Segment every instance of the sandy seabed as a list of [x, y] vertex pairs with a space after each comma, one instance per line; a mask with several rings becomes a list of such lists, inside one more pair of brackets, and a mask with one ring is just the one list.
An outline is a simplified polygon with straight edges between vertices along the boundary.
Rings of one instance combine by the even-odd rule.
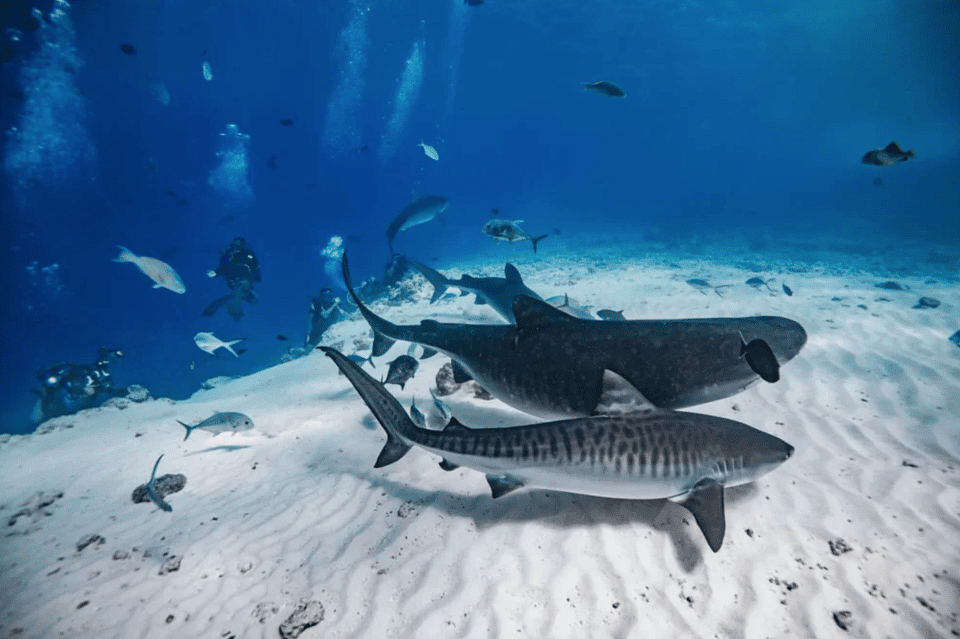
[[[718, 554], [711, 553], [688, 511], [666, 501], [626, 501], [525, 489], [494, 501], [482, 475], [468, 469], [441, 471], [435, 456], [417, 449], [389, 468], [372, 468], [385, 436], [346, 379], [320, 352], [197, 392], [189, 401], [164, 400], [96, 409], [48, 422], [30, 436], [3, 436], [0, 456], [0, 638], [266, 637], [380, 638], [859, 637], [895, 638], [960, 636], [960, 349], [947, 338], [960, 327], [958, 281], [922, 274], [877, 275], [876, 262], [827, 266], [820, 260], [759, 260], [759, 270], [734, 255], [722, 262], [659, 255], [637, 258], [602, 242], [593, 256], [505, 251], [499, 259], [458, 266], [475, 275], [501, 275], [504, 259], [514, 260], [529, 286], [546, 297], [565, 293], [596, 309], [622, 310], [628, 319], [782, 315], [803, 323], [810, 340], [776, 384], [760, 383], [731, 398], [687, 410], [733, 418], [782, 438], [797, 448], [791, 460], [753, 484], [726, 490], [727, 539]], [[450, 296], [430, 306], [431, 287], [413, 275], [405, 284], [410, 302], [371, 305], [390, 321], [494, 321], [494, 315], [468, 297]], [[475, 427], [530, 423], [536, 419], [462, 389], [446, 399], [460, 421]], [[168, 497], [172, 513], [130, 499], [162, 453], [158, 474], [185, 474], [185, 489]], [[199, 429], [185, 442], [177, 419], [193, 424], [216, 410], [245, 412], [257, 425], [250, 434], [213, 436]], [[406, 406], [414, 396], [425, 411], [442, 357], [426, 359], [407, 388], [389, 387]], [[349, 353], [371, 342], [367, 324], [358, 319], [335, 324], [324, 341]], [[694, 276], [733, 286], [705, 294], [685, 283]], [[376, 375], [408, 346], [400, 342], [377, 364]], [[753, 274], [773, 279], [768, 290], [743, 284]], [[920, 295], [938, 298], [939, 308], [913, 309]], [[910, 290], [879, 290], [875, 284], [893, 278]]]

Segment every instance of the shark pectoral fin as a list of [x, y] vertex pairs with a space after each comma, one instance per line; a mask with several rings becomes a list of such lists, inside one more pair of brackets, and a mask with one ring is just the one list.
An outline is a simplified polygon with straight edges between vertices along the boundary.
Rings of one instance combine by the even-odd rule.
[[440, 468], [446, 471], [451, 471], [456, 470], [459, 466], [450, 462], [444, 458], [439, 464]]
[[434, 349], [426, 347], [423, 347], [423, 352], [419, 360], [425, 360], [435, 355], [439, 352]]
[[496, 476], [487, 475], [486, 478], [491, 489], [493, 498], [495, 499], [507, 494], [523, 486], [523, 482], [517, 478], [506, 475]]
[[723, 485], [713, 479], [703, 479], [678, 503], [694, 515], [695, 520], [705, 537], [709, 546], [713, 552], [718, 552], [722, 544], [725, 532], [725, 523]]
[[381, 356], [387, 353], [394, 344], [396, 340], [387, 337], [378, 332], [374, 331], [374, 340], [372, 348], [372, 356]]
[[458, 384], [464, 383], [473, 379], [473, 377], [455, 360], [451, 360], [454, 382]]
[[380, 468], [391, 464], [402, 458], [412, 447], [388, 432], [388, 439], [380, 453], [374, 465], [374, 468]]
[[602, 389], [598, 403], [593, 412], [594, 415], [621, 415], [629, 413], [653, 413], [659, 409], [648, 400], [635, 386], [618, 374], [609, 370], [603, 370]]

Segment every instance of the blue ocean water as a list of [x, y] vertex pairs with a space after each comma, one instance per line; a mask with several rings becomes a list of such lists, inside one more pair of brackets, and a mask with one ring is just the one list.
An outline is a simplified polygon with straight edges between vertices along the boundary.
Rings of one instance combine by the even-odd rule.
[[[306, 333], [310, 300], [322, 286], [338, 286], [322, 253], [333, 236], [343, 238], [358, 277], [381, 276], [389, 258], [384, 229], [417, 196], [440, 193], [451, 200], [443, 220], [415, 227], [397, 237], [396, 250], [442, 268], [488, 251], [493, 241], [479, 230], [496, 207], [506, 219], [522, 219], [530, 233], [564, 237], [563, 250], [589, 250], [591, 239], [608, 232], [635, 233], [638, 253], [647, 234], [684, 239], [733, 233], [769, 237], [767, 251], [799, 228], [825, 240], [843, 235], [865, 246], [919, 241], [949, 261], [960, 252], [960, 31], [960, 7], [954, 0], [786, 3], [746, 1], [561, 2], [488, 0], [475, 7], [458, 0], [293, 2], [18, 2], [4, 2], [0, 108], [3, 171], [0, 178], [3, 363], [0, 380], [0, 432], [29, 432], [38, 371], [59, 362], [92, 362], [100, 346], [125, 352], [110, 368], [117, 385], [142, 384], [155, 396], [184, 398], [213, 376], [247, 374], [272, 364]], [[245, 237], [260, 259], [263, 281], [243, 320], [200, 316], [206, 304], [228, 292], [223, 280], [206, 278], [224, 247], [236, 236]], [[186, 283], [185, 295], [157, 288], [132, 265], [115, 263], [119, 245], [170, 264]], [[229, 341], [244, 336], [242, 357], [205, 355], [192, 341], [201, 330]], [[918, 156], [890, 167], [864, 166], [860, 157], [895, 140]], [[582, 90], [582, 82], [613, 81], [627, 93], [621, 100]], [[420, 141], [437, 148], [438, 162], [425, 156]]]

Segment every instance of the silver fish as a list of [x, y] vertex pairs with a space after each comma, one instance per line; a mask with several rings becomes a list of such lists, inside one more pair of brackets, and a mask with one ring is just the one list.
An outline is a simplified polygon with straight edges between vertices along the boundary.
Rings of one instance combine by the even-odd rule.
[[193, 430], [200, 429], [206, 430], [216, 435], [226, 432], [230, 432], [234, 433], [253, 429], [254, 425], [252, 421], [247, 415], [237, 412], [214, 412], [214, 415], [193, 426], [188, 425], [178, 420], [177, 420], [186, 430], [184, 441], [188, 439]]

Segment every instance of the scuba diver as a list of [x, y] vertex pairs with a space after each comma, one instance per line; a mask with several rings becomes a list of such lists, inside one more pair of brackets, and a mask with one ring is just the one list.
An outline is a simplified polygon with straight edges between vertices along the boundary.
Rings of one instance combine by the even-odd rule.
[[202, 316], [211, 316], [226, 302], [228, 312], [233, 319], [239, 321], [244, 315], [241, 300], [251, 304], [258, 302], [257, 295], [253, 288], [253, 282], [261, 282], [261, 278], [258, 260], [250, 247], [242, 237], [236, 237], [221, 253], [219, 264], [217, 268], [207, 272], [208, 277], [222, 276], [230, 288], [231, 293], [210, 303], [202, 312]]
[[307, 335], [305, 339], [305, 346], [312, 348], [318, 346], [325, 331], [339, 320], [343, 311], [340, 307], [341, 301], [339, 297], [335, 297], [332, 289], [325, 287], [320, 290], [319, 297], [311, 298], [310, 317]]
[[72, 414], [84, 409], [98, 406], [108, 399], [128, 395], [127, 388], [113, 388], [110, 374], [107, 368], [112, 358], [124, 356], [122, 351], [100, 347], [97, 359], [93, 364], [77, 364], [61, 363], [37, 372], [37, 377], [41, 384], [41, 390], [33, 390], [40, 398], [34, 410], [32, 419], [35, 425], [55, 417]]

